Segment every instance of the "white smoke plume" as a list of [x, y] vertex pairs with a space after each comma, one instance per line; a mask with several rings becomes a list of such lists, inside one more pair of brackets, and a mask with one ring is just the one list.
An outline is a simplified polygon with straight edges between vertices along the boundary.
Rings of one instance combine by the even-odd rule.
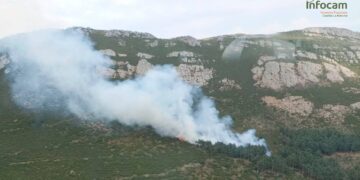
[[159, 135], [173, 137], [180, 137], [191, 143], [201, 140], [216, 142], [231, 143], [240, 146], [255, 145], [266, 146], [265, 140], [256, 137], [254, 128], [243, 133], [234, 133], [230, 127], [232, 120], [230, 116], [219, 117], [219, 113], [211, 99], [203, 95], [200, 89], [185, 83], [178, 75], [174, 67], [168, 66], [157, 66], [143, 76], [119, 82], [111, 82], [102, 77], [97, 70], [109, 65], [109, 59], [94, 49], [92, 43], [80, 33], [67, 30], [65, 31], [43, 31], [19, 35], [1, 40], [0, 51], [6, 51], [12, 62], [7, 75], [10, 77], [13, 99], [20, 106], [34, 110], [48, 110], [57, 109], [74, 114], [81, 119], [116, 121], [126, 125], [151, 126]]

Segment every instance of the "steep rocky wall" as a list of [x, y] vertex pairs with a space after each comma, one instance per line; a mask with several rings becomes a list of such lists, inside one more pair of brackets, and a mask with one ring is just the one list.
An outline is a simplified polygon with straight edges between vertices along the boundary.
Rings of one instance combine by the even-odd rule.
[[275, 57], [267, 56], [260, 57], [256, 66], [251, 70], [253, 74], [253, 80], [255, 80], [255, 86], [263, 88], [268, 88], [277, 91], [279, 91], [287, 88], [298, 87], [304, 88], [311, 85], [324, 85], [330, 83], [342, 83], [347, 79], [356, 78], [359, 76], [348, 68], [333, 61], [329, 62], [313, 62], [305, 60], [301, 60], [293, 62], [284, 62], [278, 59], [277, 61]]

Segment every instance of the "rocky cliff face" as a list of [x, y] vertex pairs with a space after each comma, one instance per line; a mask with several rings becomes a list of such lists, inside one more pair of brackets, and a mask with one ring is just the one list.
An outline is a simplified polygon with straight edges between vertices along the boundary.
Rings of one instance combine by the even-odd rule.
[[350, 78], [358, 78], [358, 75], [350, 69], [339, 64], [334, 61], [322, 62], [318, 61], [314, 62], [302, 60], [299, 60], [295, 62], [283, 62], [276, 59], [276, 57], [266, 56], [261, 56], [256, 66], [252, 69], [253, 77], [255, 81], [255, 86], [263, 88], [269, 88], [277, 91], [282, 90], [287, 88], [298, 87], [304, 88], [311, 85], [318, 85], [322, 86], [331, 83], [341, 83]]
[[177, 67], [177, 71], [178, 71], [180, 76], [187, 82], [194, 85], [198, 86], [202, 86], [207, 85], [209, 80], [213, 78], [213, 71], [215, 70], [208, 68], [203, 67], [205, 66], [199, 65], [195, 65], [181, 64]]
[[[137, 57], [141, 58], [135, 66], [131, 65], [128, 61], [113, 61], [113, 64], [116, 65], [116, 68], [104, 68], [99, 72], [108, 78], [118, 78], [122, 79], [129, 78], [136, 75], [143, 75], [153, 67], [154, 65], [147, 61], [155, 56], [145, 53], [138, 52]], [[203, 86], [207, 85], [209, 81], [213, 78], [214, 69], [210, 68], [206, 68], [202, 65], [190, 64], [180, 64], [177, 66], [175, 66], [180, 76], [187, 82], [193, 85], [199, 86]], [[168, 54], [167, 57], [179, 57], [184, 62], [189, 62], [186, 58], [193, 58], [195, 53], [184, 51], [175, 51]], [[104, 50], [100, 50], [103, 54], [112, 57], [116, 55], [115, 51], [110, 49], [106, 49]]]

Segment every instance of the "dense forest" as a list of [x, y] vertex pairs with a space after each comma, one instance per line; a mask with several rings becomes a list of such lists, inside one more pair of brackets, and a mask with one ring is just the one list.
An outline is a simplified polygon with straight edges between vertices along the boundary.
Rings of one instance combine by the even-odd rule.
[[299, 169], [304, 175], [318, 179], [352, 179], [350, 180], [360, 179], [360, 165], [356, 166], [352, 169], [348, 170], [341, 169], [337, 162], [332, 159], [325, 158], [325, 156], [338, 152], [356, 152], [360, 151], [360, 136], [346, 134], [342, 134], [337, 131], [332, 129], [319, 130], [311, 129], [293, 130], [281, 129], [282, 143], [282, 148], [277, 152], [270, 156], [266, 156], [266, 148], [261, 146], [236, 147], [236, 146], [232, 144], [228, 145], [221, 143], [212, 144], [209, 142], [202, 141], [198, 142], [198, 145], [211, 153], [219, 153], [236, 158], [244, 158], [254, 163], [255, 168], [261, 171], [265, 171], [269, 170], [287, 174]]

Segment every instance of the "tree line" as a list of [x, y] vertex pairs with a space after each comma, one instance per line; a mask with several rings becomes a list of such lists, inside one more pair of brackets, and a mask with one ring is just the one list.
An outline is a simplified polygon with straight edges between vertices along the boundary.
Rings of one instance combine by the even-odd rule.
[[260, 171], [274, 171], [285, 174], [292, 173], [296, 171], [300, 171], [306, 176], [316, 179], [322, 179], [326, 180], [337, 179], [360, 179], [360, 165], [356, 166], [349, 170], [343, 170], [336, 161], [330, 158], [324, 158], [324, 155], [330, 155], [337, 152], [360, 152], [360, 135], [344, 134], [332, 129], [326, 129], [322, 130], [316, 129], [309, 129], [295, 130], [281, 129], [281, 143], [280, 150], [271, 156], [265, 156], [266, 151], [265, 147], [259, 146], [238, 147], [232, 144], [214, 143], [199, 140], [198, 145], [210, 153], [220, 153], [235, 158], [243, 158], [251, 161], [256, 169]]

